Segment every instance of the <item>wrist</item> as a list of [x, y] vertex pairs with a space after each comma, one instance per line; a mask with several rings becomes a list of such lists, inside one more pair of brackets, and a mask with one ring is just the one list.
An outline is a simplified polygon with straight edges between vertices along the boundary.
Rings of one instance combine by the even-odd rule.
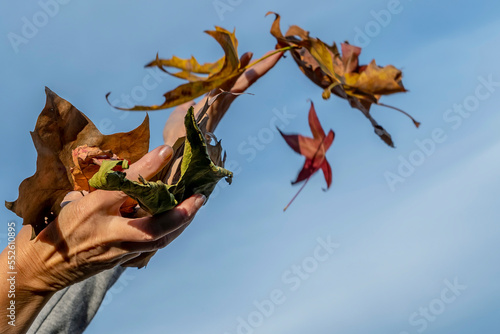
[[0, 324], [0, 332], [19, 333], [25, 333], [29, 328], [39, 312], [54, 293], [38, 282], [36, 274], [28, 264], [31, 262], [36, 262], [39, 258], [28, 258], [32, 257], [29, 242], [31, 232], [29, 227], [23, 227], [16, 238], [0, 253], [0, 318], [4, 319]]

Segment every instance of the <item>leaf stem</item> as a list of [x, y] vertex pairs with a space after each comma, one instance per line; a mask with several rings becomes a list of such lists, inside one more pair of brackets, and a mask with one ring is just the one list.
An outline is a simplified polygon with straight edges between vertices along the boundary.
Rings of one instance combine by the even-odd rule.
[[287, 209], [297, 197], [299, 194], [303, 189], [311, 177], [313, 175], [311, 174], [305, 181], [301, 188], [299, 190], [296, 194], [286, 206], [283, 210], [284, 211], [288, 210]]
[[402, 113], [411, 119], [417, 128], [420, 126], [420, 122], [416, 121], [411, 115], [399, 108], [388, 105], [381, 103], [375, 103], [378, 105], [392, 109], [398, 111]]
[[[287, 209], [297, 197], [299, 194], [303, 189], [311, 177], [319, 168], [318, 168], [310, 174], [308, 178], [307, 178], [302, 186], [296, 194], [292, 199], [286, 206], [283, 210], [285, 212]], [[322, 140], [312, 159], [312, 165], [314, 168], [314, 163], [317, 155], [320, 150], [323, 146], [324, 142], [327, 137], [326, 133]], [[325, 160], [325, 156], [323, 154], [322, 161]]]

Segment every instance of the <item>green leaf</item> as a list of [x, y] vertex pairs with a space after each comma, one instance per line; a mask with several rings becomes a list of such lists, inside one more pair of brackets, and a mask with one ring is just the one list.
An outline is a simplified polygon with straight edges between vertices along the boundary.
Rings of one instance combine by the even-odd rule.
[[89, 185], [97, 189], [116, 191], [122, 191], [132, 198], [136, 200], [143, 209], [153, 215], [168, 211], [184, 200], [195, 194], [202, 194], [209, 198], [219, 180], [225, 178], [227, 182], [231, 183], [233, 173], [220, 166], [215, 165], [208, 154], [205, 136], [199, 127], [194, 116], [194, 108], [190, 107], [185, 117], [186, 138], [181, 169], [181, 175], [177, 183], [173, 185], [167, 185], [160, 181], [150, 182], [139, 176], [139, 182], [128, 180], [124, 172], [112, 170], [119, 166], [123, 169], [129, 168], [126, 161], [104, 161], [99, 171], [89, 180]]
[[176, 206], [177, 202], [173, 194], [169, 191], [168, 186], [159, 181], [155, 182], [146, 182], [143, 177], [139, 177], [139, 182], [132, 181], [126, 178], [126, 173], [112, 170], [119, 165], [124, 169], [128, 169], [128, 165], [125, 160], [108, 160], [103, 162], [99, 170], [89, 181], [89, 185], [97, 189], [116, 191], [122, 191], [138, 202], [141, 207], [146, 211], [152, 214], [158, 214], [169, 210]]
[[201, 193], [208, 198], [213, 191], [218, 181], [224, 178], [230, 184], [232, 180], [233, 173], [221, 167], [214, 164], [210, 158], [207, 149], [207, 144], [204, 135], [198, 126], [194, 116], [194, 109], [192, 106], [188, 111], [185, 118], [186, 135], [186, 140], [184, 149], [183, 160], [181, 166], [181, 176], [177, 184], [172, 186], [172, 191], [178, 199], [177, 194], [182, 194], [183, 200], [197, 193]]

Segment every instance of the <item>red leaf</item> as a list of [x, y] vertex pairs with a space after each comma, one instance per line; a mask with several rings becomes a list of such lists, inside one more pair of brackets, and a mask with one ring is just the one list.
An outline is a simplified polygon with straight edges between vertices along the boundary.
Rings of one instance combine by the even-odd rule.
[[333, 142], [335, 135], [332, 129], [326, 135], [318, 119], [313, 103], [311, 101], [311, 105], [308, 118], [313, 138], [303, 136], [298, 134], [289, 135], [282, 133], [278, 128], [278, 130], [290, 147], [296, 152], [306, 157], [306, 160], [301, 171], [299, 173], [296, 180], [291, 183], [296, 184], [300, 182], [305, 181], [304, 185], [302, 187], [286, 207], [284, 210], [291, 204], [303, 188], [312, 175], [320, 169], [322, 169], [328, 189], [331, 185], [332, 181], [332, 174], [331, 167], [325, 157], [326, 152]]

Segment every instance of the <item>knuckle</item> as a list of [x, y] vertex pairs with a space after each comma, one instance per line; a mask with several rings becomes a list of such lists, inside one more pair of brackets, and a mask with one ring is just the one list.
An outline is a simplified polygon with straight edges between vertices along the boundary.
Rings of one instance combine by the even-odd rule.
[[179, 220], [182, 224], [186, 223], [190, 221], [192, 215], [188, 210], [183, 208], [179, 208], [178, 213]]
[[153, 242], [157, 240], [156, 234], [154, 230], [151, 228], [147, 230], [149, 231], [144, 231], [142, 238], [142, 241], [147, 242]]
[[141, 170], [148, 171], [152, 170], [154, 164], [153, 157], [149, 156], [146, 156], [144, 161], [141, 167]]

